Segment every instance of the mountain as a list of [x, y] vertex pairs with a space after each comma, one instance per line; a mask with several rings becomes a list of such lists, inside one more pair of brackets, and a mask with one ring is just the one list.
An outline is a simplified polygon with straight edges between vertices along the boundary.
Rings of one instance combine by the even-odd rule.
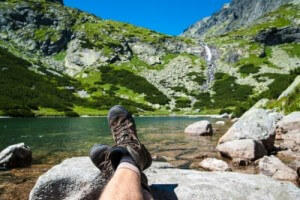
[[189, 114], [234, 112], [239, 115], [261, 98], [276, 99], [293, 81], [299, 73], [299, 4], [295, 2], [284, 4], [271, 12], [267, 12], [247, 26], [242, 27], [216, 37], [208, 37], [204, 39], [183, 36], [173, 37], [129, 24], [108, 20], [104, 20], [82, 11], [64, 6], [61, 0], [0, 0], [0, 115], [21, 116], [49, 116], [65, 115], [69, 116], [88, 115], [104, 115], [112, 105], [119, 104], [126, 106], [133, 113], [142, 115]]
[[211, 16], [203, 19], [197, 22], [184, 31], [183, 36], [192, 37], [196, 37], [215, 36], [227, 33], [238, 28], [249, 25], [255, 20], [261, 17], [265, 14], [278, 8], [282, 5], [290, 2], [293, 0], [232, 0], [232, 2], [224, 5], [222, 9]]

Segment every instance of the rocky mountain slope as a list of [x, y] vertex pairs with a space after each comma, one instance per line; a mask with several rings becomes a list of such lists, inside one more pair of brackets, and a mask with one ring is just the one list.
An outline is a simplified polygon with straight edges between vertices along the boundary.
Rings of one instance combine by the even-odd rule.
[[277, 1], [271, 0], [232, 0], [232, 2], [225, 4], [221, 10], [217, 12], [213, 15], [205, 18], [197, 22], [184, 31], [183, 35], [189, 37], [198, 37], [213, 36], [220, 35], [253, 23], [253, 21], [261, 17], [265, 14], [278, 8], [282, 5], [290, 2], [293, 0], [275, 0]]
[[294, 79], [299, 72], [299, 27], [300, 17], [298, 13], [299, 4], [295, 3], [281, 5], [272, 3], [274, 11], [267, 13], [247, 26], [216, 37], [203, 39], [183, 37], [173, 37], [124, 23], [100, 19], [90, 14], [64, 6], [60, 0], [1, 0], [0, 5], [0, 83], [0, 115], [23, 116], [56, 115], [103, 115], [113, 104], [122, 104], [137, 114], [202, 114], [234, 111], [238, 114], [261, 98], [276, 98]]

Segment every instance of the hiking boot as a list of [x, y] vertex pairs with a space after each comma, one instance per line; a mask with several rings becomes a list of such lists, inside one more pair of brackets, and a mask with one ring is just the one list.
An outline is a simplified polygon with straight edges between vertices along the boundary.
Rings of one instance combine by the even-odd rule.
[[140, 143], [139, 139], [137, 135], [135, 122], [132, 116], [126, 109], [118, 105], [111, 108], [108, 115], [108, 120], [109, 126], [115, 142], [116, 142], [117, 146], [113, 147], [110, 151], [110, 157], [112, 158], [112, 162], [113, 168], [118, 166], [120, 160], [124, 154], [128, 154], [132, 157], [135, 162], [137, 166], [141, 171], [141, 172], [150, 166], [152, 162], [152, 159], [150, 154], [144, 145]]
[[141, 183], [143, 188], [146, 189], [151, 195], [151, 191], [149, 186], [148, 185], [148, 180], [146, 175], [142, 172], [141, 175]]
[[104, 145], [99, 145], [99, 144], [93, 146], [90, 151], [89, 156], [93, 163], [101, 172], [103, 176], [106, 180], [110, 180], [110, 179], [113, 175], [114, 171], [112, 167], [111, 162], [109, 158], [109, 154], [111, 147], [112, 146]]

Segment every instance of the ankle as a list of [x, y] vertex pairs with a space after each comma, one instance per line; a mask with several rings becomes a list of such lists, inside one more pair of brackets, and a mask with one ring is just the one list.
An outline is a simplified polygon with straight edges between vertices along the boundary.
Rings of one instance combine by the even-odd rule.
[[128, 169], [135, 172], [136, 173], [140, 176], [141, 176], [141, 173], [138, 167], [137, 166], [132, 164], [133, 163], [125, 162], [120, 162], [120, 163], [117, 168], [117, 170], [120, 169]]
[[138, 174], [140, 175], [140, 171], [136, 163], [130, 155], [126, 154], [124, 155], [123, 155], [121, 159], [117, 169], [122, 168], [126, 168], [132, 170]]

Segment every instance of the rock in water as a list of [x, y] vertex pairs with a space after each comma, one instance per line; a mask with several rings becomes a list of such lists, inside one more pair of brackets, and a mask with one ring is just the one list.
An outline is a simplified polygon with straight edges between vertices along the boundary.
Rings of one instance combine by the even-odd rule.
[[225, 122], [223, 121], [218, 121], [217, 120], [216, 125], [221, 125], [221, 126], [225, 125]]
[[103, 188], [106, 183], [102, 177], [100, 171], [96, 168], [88, 157], [77, 157], [75, 158], [67, 159], [60, 164], [55, 166], [45, 173], [44, 175], [40, 176], [30, 194], [29, 200], [64, 200], [96, 200], [99, 196]]
[[222, 156], [232, 158], [238, 158], [251, 161], [255, 160], [264, 156], [268, 154], [264, 147], [262, 143], [259, 141], [254, 140], [250, 139], [246, 139], [244, 140], [237, 140], [221, 144], [216, 147]]
[[190, 125], [185, 129], [185, 133], [191, 136], [202, 136], [213, 135], [213, 130], [212, 125], [209, 121], [205, 120], [203, 120], [194, 123]]
[[[151, 190], [155, 199], [160, 200], [172, 200], [177, 199], [188, 200], [209, 199], [207, 200], [230, 199], [261, 199], [262, 197], [266, 200], [270, 199], [287, 199], [292, 200], [300, 199], [300, 190], [294, 185], [290, 183], [283, 183], [262, 175], [254, 175], [242, 174], [231, 172], [201, 172], [193, 170], [188, 170], [176, 169], [162, 163], [154, 162], [152, 166], [145, 171], [148, 177]], [[40, 199], [38, 200], [58, 200], [96, 200], [104, 185], [101, 179], [101, 175], [98, 169], [93, 165], [88, 157], [80, 157], [66, 160], [51, 169], [39, 178], [35, 186], [30, 194], [30, 200]]]
[[221, 160], [220, 160], [213, 158], [208, 158], [204, 159], [199, 165], [203, 168], [211, 171], [231, 171], [231, 169], [227, 163]]
[[0, 157], [0, 167], [3, 167], [9, 169], [13, 168], [30, 166], [31, 165], [32, 157], [32, 152], [30, 148], [23, 143], [18, 143], [20, 144], [17, 144], [9, 146], [2, 151], [1, 150]]
[[220, 138], [219, 143], [220, 144], [231, 141], [237, 140], [248, 139], [252, 139], [257, 141], [261, 141], [267, 150], [270, 151], [274, 147], [275, 133], [276, 128], [275, 123], [275, 118], [268, 116], [267, 110], [259, 109], [251, 109], [244, 114], [224, 135]]
[[297, 174], [294, 170], [290, 168], [286, 165], [281, 162], [277, 157], [273, 156], [267, 157], [269, 156], [264, 156], [259, 162], [259, 169], [260, 173], [274, 178], [279, 180], [292, 181], [296, 181], [298, 178]]

